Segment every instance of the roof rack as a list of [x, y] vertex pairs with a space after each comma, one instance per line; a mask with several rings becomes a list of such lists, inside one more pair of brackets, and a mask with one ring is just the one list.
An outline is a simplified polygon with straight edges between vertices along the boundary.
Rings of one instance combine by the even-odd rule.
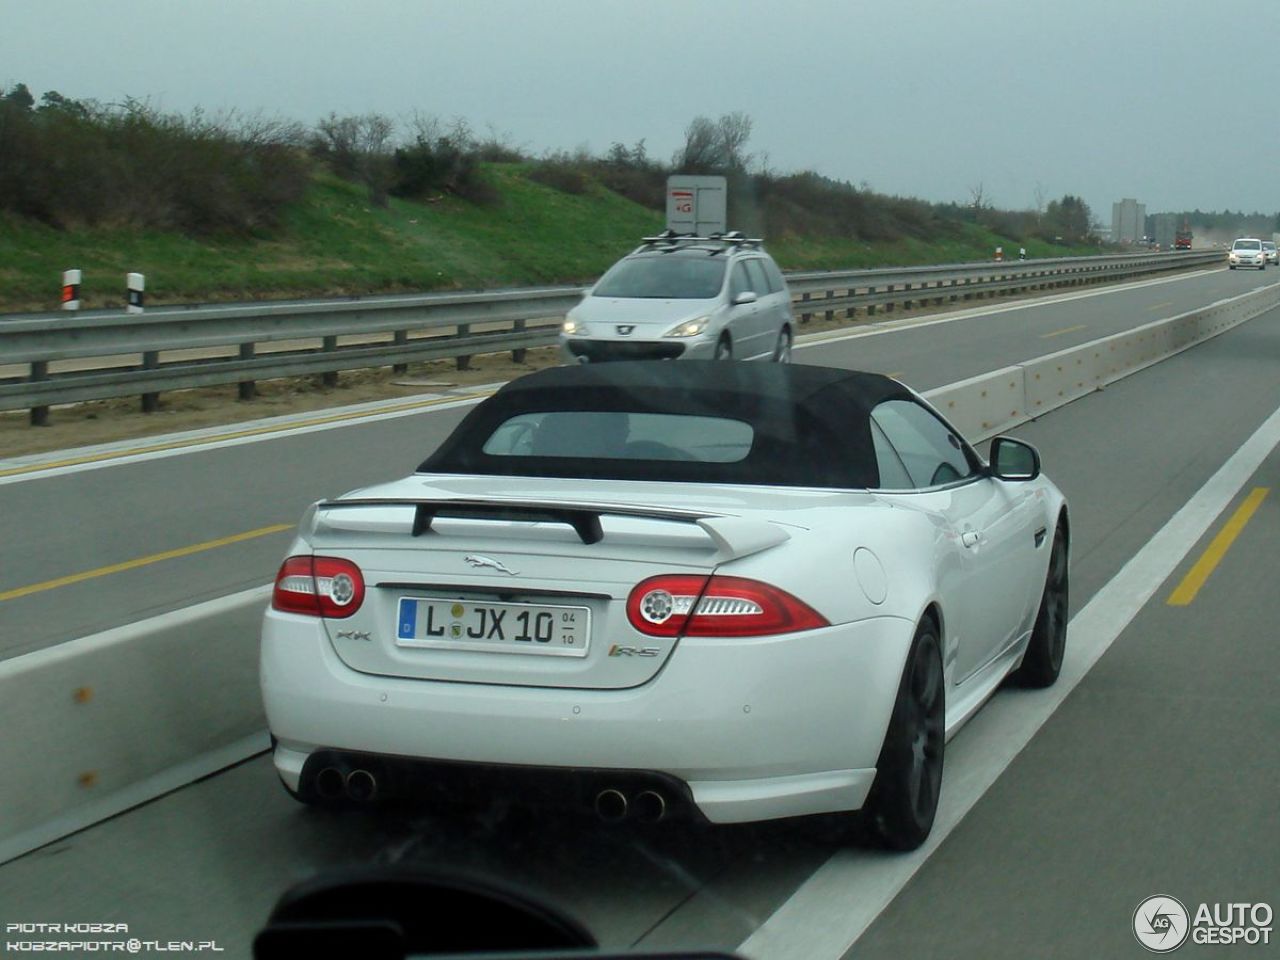
[[642, 237], [643, 247], [662, 247], [668, 250], [676, 249], [682, 244], [713, 243], [723, 244], [727, 247], [752, 246], [760, 246], [763, 242], [763, 238], [748, 238], [739, 231], [719, 232], [706, 236], [700, 236], [693, 234], [681, 234], [669, 229], [655, 236]]

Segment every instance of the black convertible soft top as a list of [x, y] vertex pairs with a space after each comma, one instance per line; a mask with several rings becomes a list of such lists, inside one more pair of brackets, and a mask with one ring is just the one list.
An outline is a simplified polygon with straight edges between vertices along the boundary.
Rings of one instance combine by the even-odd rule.
[[[802, 365], [685, 360], [623, 362], [550, 368], [512, 381], [475, 408], [434, 453], [417, 468], [421, 473], [616, 479], [856, 488], [878, 487], [879, 479], [871, 437], [869, 413], [880, 402], [912, 396], [900, 383], [879, 374]], [[734, 462], [717, 462], [534, 456], [489, 455], [482, 448], [498, 427], [520, 414], [577, 411], [671, 414], [738, 420], [751, 426], [754, 438], [747, 456]]]

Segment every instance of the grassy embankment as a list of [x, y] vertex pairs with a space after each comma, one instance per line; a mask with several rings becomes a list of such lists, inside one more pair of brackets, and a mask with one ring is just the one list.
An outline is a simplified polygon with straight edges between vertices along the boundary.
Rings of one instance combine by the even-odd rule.
[[[490, 164], [485, 171], [499, 198], [495, 205], [479, 206], [449, 197], [428, 204], [392, 199], [384, 209], [369, 205], [364, 188], [327, 175], [317, 176], [304, 200], [290, 208], [283, 231], [265, 238], [197, 239], [174, 233], [103, 227], [59, 230], [0, 214], [0, 312], [56, 310], [62, 270], [74, 267], [83, 270], [82, 301], [85, 308], [121, 306], [125, 272], [145, 273], [148, 304], [303, 297], [590, 282], [645, 235], [662, 229], [662, 216], [596, 184], [582, 194], [564, 193], [528, 179], [528, 164]], [[969, 223], [955, 225], [954, 235], [936, 243], [907, 239], [875, 244], [832, 238], [768, 237], [769, 248], [784, 269], [830, 269], [990, 260], [996, 246], [1003, 246], [1006, 258], [1015, 257], [1019, 243]], [[1029, 240], [1024, 243], [1032, 258], [1098, 252], [1092, 248], [1067, 248]]]

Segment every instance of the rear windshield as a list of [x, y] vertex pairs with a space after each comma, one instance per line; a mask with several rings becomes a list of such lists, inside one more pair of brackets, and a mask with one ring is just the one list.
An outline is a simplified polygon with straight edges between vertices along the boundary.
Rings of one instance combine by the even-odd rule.
[[744, 459], [751, 449], [755, 432], [750, 425], [740, 420], [670, 414], [605, 411], [556, 411], [519, 414], [501, 423], [490, 435], [481, 449], [489, 456], [502, 456], [664, 461], [696, 461], [714, 463], [735, 463]]
[[723, 285], [725, 261], [719, 258], [711, 259], [705, 254], [698, 257], [676, 256], [663, 254], [624, 259], [609, 270], [593, 289], [592, 295], [599, 297], [669, 299], [709, 299], [717, 297]]
[[1256, 240], [1236, 240], [1232, 248], [1239, 250], [1260, 250], [1260, 242]]

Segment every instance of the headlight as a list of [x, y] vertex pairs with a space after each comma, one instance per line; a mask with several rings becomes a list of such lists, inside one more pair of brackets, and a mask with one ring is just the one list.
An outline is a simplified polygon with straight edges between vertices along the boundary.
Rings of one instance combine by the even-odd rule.
[[562, 326], [562, 332], [567, 335], [589, 335], [589, 330], [584, 322], [570, 318], [565, 320]]
[[712, 318], [708, 314], [694, 319], [682, 322], [666, 333], [664, 337], [671, 337], [684, 338], [696, 336], [704, 332]]

